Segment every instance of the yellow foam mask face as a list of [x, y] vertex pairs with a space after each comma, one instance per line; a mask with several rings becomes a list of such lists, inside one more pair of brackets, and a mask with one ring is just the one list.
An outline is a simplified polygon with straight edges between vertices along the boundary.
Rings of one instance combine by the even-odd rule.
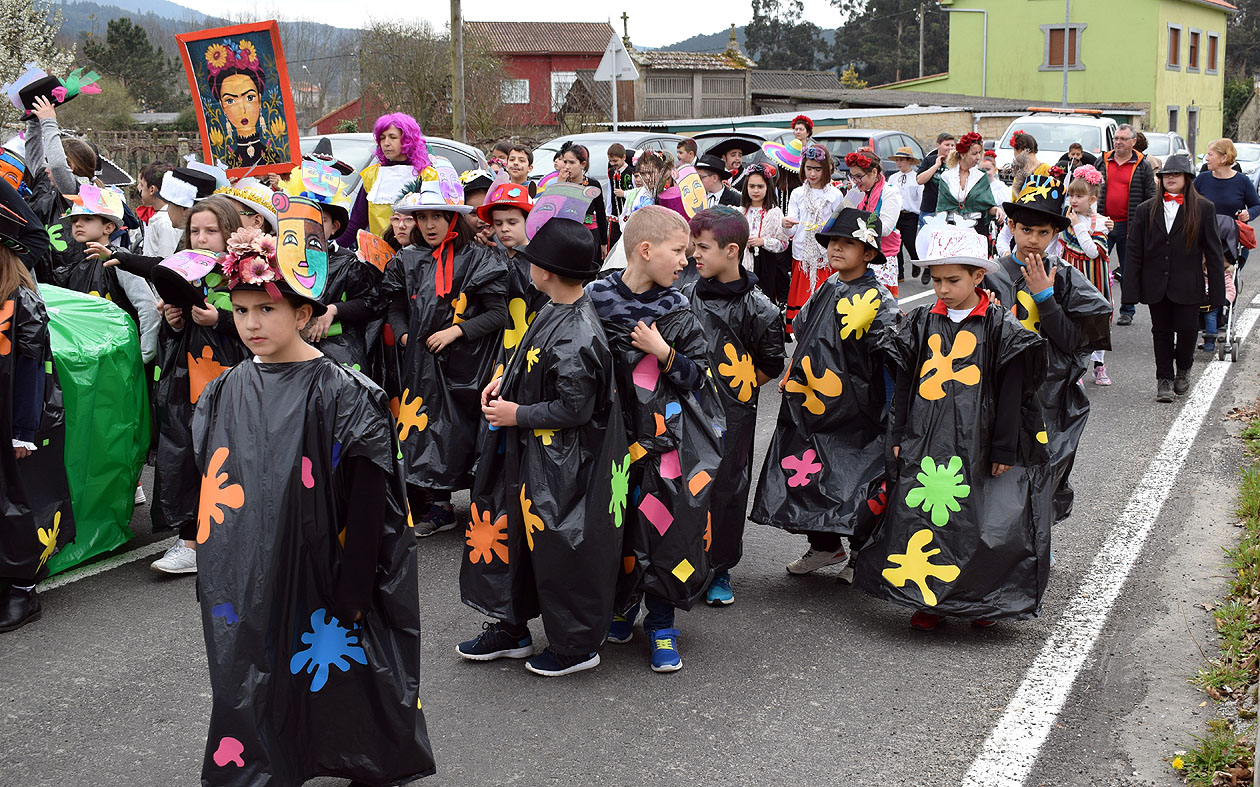
[[707, 197], [705, 188], [697, 172], [693, 166], [688, 165], [678, 169], [677, 173], [680, 198], [684, 209], [690, 219], [707, 207]]
[[327, 279], [327, 243], [324, 233], [322, 215], [318, 207], [313, 201], [301, 197], [291, 198], [279, 191], [273, 197], [273, 204], [277, 211], [277, 264], [284, 278], [297, 293], [313, 298], [319, 298], [323, 293]]

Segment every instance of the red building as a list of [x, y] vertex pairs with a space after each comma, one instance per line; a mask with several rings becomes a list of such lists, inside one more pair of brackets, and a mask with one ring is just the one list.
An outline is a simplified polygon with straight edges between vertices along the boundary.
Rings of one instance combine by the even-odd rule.
[[570, 87], [576, 82], [578, 69], [596, 69], [615, 31], [606, 23], [485, 22], [467, 21], [464, 25], [466, 38], [476, 37], [487, 41], [491, 52], [505, 63], [506, 74], [501, 83], [504, 103], [516, 111], [511, 119], [514, 125], [557, 126], [556, 112], [562, 108]]

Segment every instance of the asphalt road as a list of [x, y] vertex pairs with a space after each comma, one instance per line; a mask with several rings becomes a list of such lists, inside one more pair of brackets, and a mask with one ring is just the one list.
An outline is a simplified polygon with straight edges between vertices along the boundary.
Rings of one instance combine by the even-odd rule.
[[[981, 631], [952, 622], [929, 634], [909, 630], [906, 609], [878, 602], [836, 581], [834, 568], [799, 578], [783, 571], [805, 548], [804, 538], [749, 524], [743, 560], [734, 573], [736, 604], [724, 609], [699, 608], [679, 616], [684, 669], [669, 675], [653, 674], [641, 629], [630, 644], [606, 646], [599, 669], [555, 681], [532, 676], [516, 660], [472, 665], [455, 655], [454, 645], [479, 631], [482, 617], [458, 601], [458, 573], [462, 536], [455, 530], [420, 542], [421, 601], [424, 627], [422, 696], [439, 770], [425, 785], [957, 785], [1080, 585], [1082, 576], [1182, 406], [1156, 404], [1148, 319], [1143, 308], [1133, 326], [1114, 328], [1110, 389], [1087, 384], [1093, 408], [1073, 477], [1078, 494], [1075, 514], [1054, 535], [1056, 558], [1042, 618]], [[211, 701], [193, 580], [156, 575], [143, 559], [44, 593], [45, 618], [0, 640], [0, 785], [125, 785], [165, 787], [196, 784]], [[1027, 783], [1051, 785], [1176, 785], [1161, 761], [1203, 727], [1201, 696], [1185, 684], [1212, 638], [1207, 614], [1193, 604], [1210, 600], [1222, 585], [1220, 547], [1237, 536], [1229, 520], [1231, 483], [1243, 457], [1222, 412], [1256, 397], [1260, 355], [1247, 347], [1228, 375], [1139, 560]], [[762, 394], [757, 467], [777, 410], [778, 396], [772, 387]], [[133, 547], [150, 541], [147, 507], [135, 514]], [[1191, 383], [1208, 364], [1200, 352]], [[1245, 306], [1257, 290], [1250, 285], [1238, 299]], [[905, 287], [904, 297], [924, 290], [917, 282]]]

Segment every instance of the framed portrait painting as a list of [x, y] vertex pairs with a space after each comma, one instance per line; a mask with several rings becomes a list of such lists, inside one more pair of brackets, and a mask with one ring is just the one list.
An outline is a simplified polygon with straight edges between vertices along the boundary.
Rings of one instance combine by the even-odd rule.
[[274, 173], [285, 174], [301, 164], [298, 130], [286, 65], [276, 21], [272, 20], [179, 34], [176, 38], [187, 74], [197, 114], [205, 161], [225, 165], [229, 178]]

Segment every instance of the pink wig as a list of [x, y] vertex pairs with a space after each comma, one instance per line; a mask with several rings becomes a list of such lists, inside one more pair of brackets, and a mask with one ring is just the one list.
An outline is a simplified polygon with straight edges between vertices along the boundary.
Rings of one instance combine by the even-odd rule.
[[390, 127], [396, 127], [401, 135], [401, 151], [412, 164], [414, 170], [418, 172], [431, 165], [425, 139], [416, 120], [409, 115], [402, 113], [391, 113], [380, 117], [376, 120], [373, 133], [378, 145], [374, 155], [379, 164], [385, 165], [389, 163], [379, 147], [380, 137]]

